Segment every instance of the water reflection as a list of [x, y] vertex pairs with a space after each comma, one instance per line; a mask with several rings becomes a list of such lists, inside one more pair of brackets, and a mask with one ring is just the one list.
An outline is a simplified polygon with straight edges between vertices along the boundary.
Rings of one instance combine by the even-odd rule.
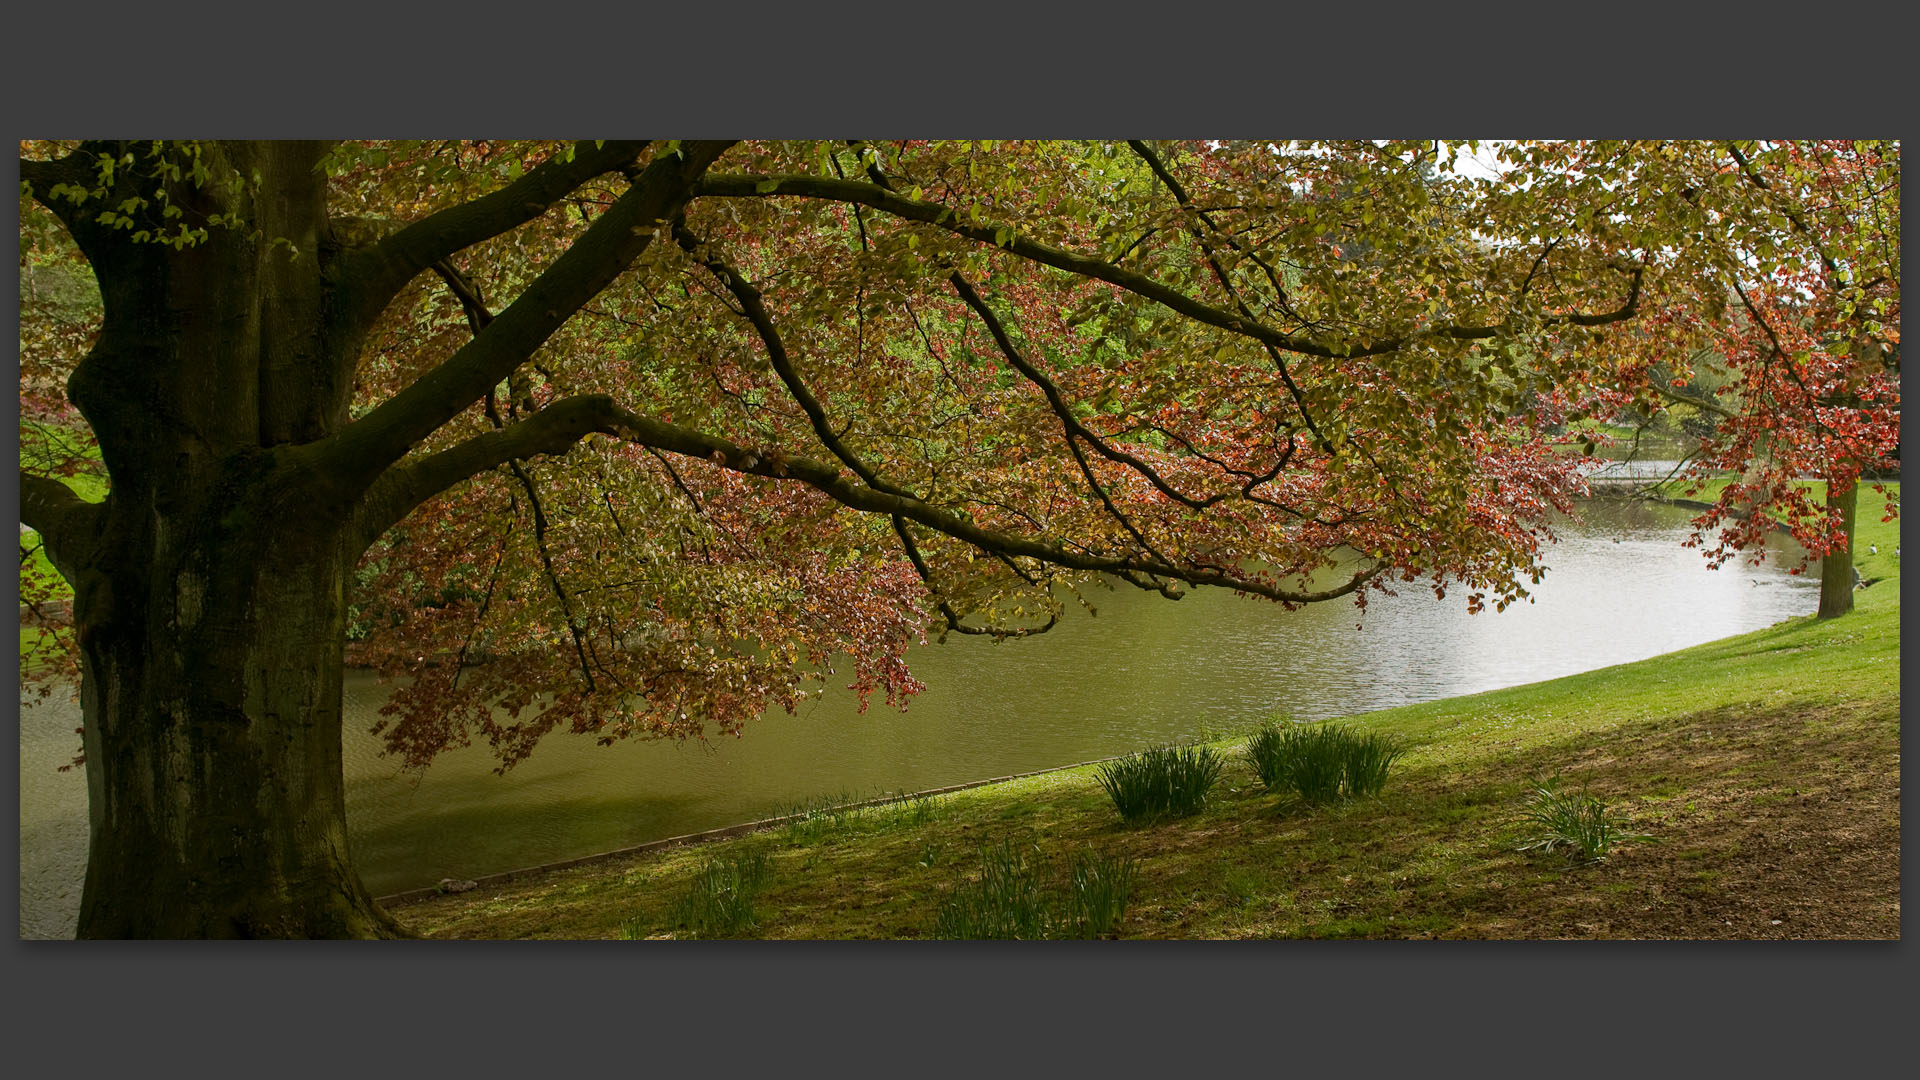
[[[747, 737], [706, 746], [647, 743], [597, 747], [589, 739], [555, 736], [504, 778], [481, 747], [447, 753], [422, 775], [404, 773], [367, 734], [386, 690], [363, 672], [347, 677], [347, 798], [355, 854], [370, 888], [381, 893], [586, 854], [765, 816], [810, 797], [921, 789], [1089, 760], [1217, 729], [1238, 729], [1279, 709], [1309, 720], [1519, 684], [1634, 660], [1764, 626], [1814, 609], [1816, 582], [1788, 576], [1780, 564], [1708, 571], [1699, 553], [1679, 547], [1689, 512], [1637, 503], [1598, 501], [1547, 555], [1548, 574], [1532, 600], [1500, 613], [1467, 614], [1461, 595], [1439, 601], [1419, 586], [1373, 602], [1363, 617], [1345, 601], [1289, 613], [1261, 601], [1201, 590], [1174, 604], [1131, 589], [1094, 594], [1099, 616], [1072, 615], [1048, 636], [1001, 644], [970, 637], [916, 650], [911, 661], [928, 688], [903, 715], [878, 706], [859, 716], [848, 693], [833, 692], [791, 717], [778, 712], [749, 727]], [[76, 705], [22, 709], [22, 936], [70, 936], [84, 866], [86, 785], [80, 773], [52, 771], [77, 749]]]

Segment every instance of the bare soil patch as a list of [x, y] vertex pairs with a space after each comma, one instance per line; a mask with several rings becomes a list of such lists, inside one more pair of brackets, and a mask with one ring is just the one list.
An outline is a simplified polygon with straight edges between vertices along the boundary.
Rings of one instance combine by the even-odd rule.
[[1620, 748], [1590, 749], [1595, 790], [1616, 789], [1623, 806], [1650, 775], [1684, 790], [1662, 799], [1640, 798], [1633, 813], [1659, 843], [1630, 843], [1604, 864], [1526, 877], [1463, 912], [1451, 936], [1605, 938], [1897, 939], [1900, 934], [1900, 792], [1897, 719], [1858, 706], [1837, 705], [1770, 712], [1730, 709], [1703, 714], [1630, 738]]

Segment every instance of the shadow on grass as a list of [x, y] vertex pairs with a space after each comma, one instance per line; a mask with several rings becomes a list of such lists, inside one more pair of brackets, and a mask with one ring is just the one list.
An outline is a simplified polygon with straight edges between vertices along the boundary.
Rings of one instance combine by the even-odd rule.
[[[1397, 769], [1382, 797], [1330, 808], [1283, 802], [1255, 811], [1262, 831], [1207, 871], [1171, 875], [1174, 886], [1231, 899], [1241, 913], [1198, 914], [1167, 927], [1202, 936], [1366, 937], [1449, 936], [1538, 937], [1641, 937], [1898, 936], [1898, 704], [1799, 705], [1768, 711], [1749, 706], [1721, 707], [1602, 734], [1585, 733], [1490, 756], [1464, 772], [1454, 763]], [[1669, 843], [1624, 842], [1607, 864], [1575, 866], [1554, 855], [1523, 852], [1522, 801], [1536, 779], [1557, 775], [1588, 787], [1637, 830]], [[1265, 870], [1257, 890], [1242, 884], [1252, 870]]]

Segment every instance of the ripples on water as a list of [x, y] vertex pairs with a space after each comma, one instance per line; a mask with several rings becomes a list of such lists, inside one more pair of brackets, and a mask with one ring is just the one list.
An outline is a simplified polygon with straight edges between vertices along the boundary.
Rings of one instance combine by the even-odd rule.
[[[1290, 613], [1263, 601], [1202, 589], [1175, 603], [1137, 591], [1087, 591], [1100, 615], [1074, 614], [1047, 636], [999, 644], [965, 636], [912, 652], [914, 671], [928, 686], [903, 715], [877, 704], [861, 716], [837, 689], [791, 717], [779, 712], [714, 746], [635, 743], [599, 748], [586, 739], [555, 735], [503, 779], [482, 747], [446, 753], [424, 775], [402, 773], [366, 734], [386, 691], [366, 673], [350, 673], [346, 688], [348, 809], [356, 858], [371, 890], [384, 893], [592, 853], [762, 817], [815, 796], [921, 789], [1080, 762], [1215, 730], [1238, 730], [1278, 710], [1313, 720], [1531, 682], [1644, 658], [1764, 626], [1815, 609], [1817, 581], [1788, 576], [1780, 564], [1708, 571], [1698, 552], [1681, 548], [1687, 512], [1635, 503], [1596, 502], [1545, 556], [1548, 573], [1532, 599], [1500, 613], [1466, 614], [1464, 593], [1438, 601], [1422, 586], [1372, 601], [1364, 616], [1343, 600]], [[86, 825], [84, 776], [53, 771], [76, 751], [77, 704], [22, 708], [22, 936], [71, 936], [84, 868]]]

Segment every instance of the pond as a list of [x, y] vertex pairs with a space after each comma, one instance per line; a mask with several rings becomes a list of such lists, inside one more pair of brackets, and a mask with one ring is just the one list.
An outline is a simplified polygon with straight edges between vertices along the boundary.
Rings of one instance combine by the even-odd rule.
[[[902, 714], [878, 704], [859, 715], [851, 694], [835, 690], [792, 717], [778, 711], [749, 726], [744, 737], [701, 744], [628, 743], [602, 748], [585, 738], [555, 735], [503, 778], [482, 747], [446, 753], [422, 774], [405, 773], [366, 733], [387, 690], [365, 672], [349, 673], [346, 686], [346, 792], [354, 853], [368, 886], [378, 894], [508, 870], [766, 817], [810, 799], [917, 790], [1081, 762], [1215, 731], [1239, 731], [1276, 712], [1317, 719], [1521, 684], [1635, 660], [1766, 626], [1815, 609], [1818, 581], [1785, 573], [1802, 553], [1787, 540], [1765, 566], [1708, 570], [1699, 552], [1682, 548], [1689, 511], [1621, 500], [1594, 500], [1545, 557], [1549, 572], [1529, 603], [1470, 616], [1459, 594], [1440, 602], [1419, 586], [1371, 602], [1364, 616], [1344, 600], [1288, 613], [1267, 602], [1204, 589], [1174, 603], [1133, 589], [1089, 592], [1099, 615], [1072, 614], [1047, 636], [1003, 643], [958, 635], [910, 654], [915, 673], [928, 687]], [[60, 701], [21, 709], [21, 936], [71, 937], [86, 859], [86, 787], [80, 771], [56, 772], [77, 750], [78, 705]]]

